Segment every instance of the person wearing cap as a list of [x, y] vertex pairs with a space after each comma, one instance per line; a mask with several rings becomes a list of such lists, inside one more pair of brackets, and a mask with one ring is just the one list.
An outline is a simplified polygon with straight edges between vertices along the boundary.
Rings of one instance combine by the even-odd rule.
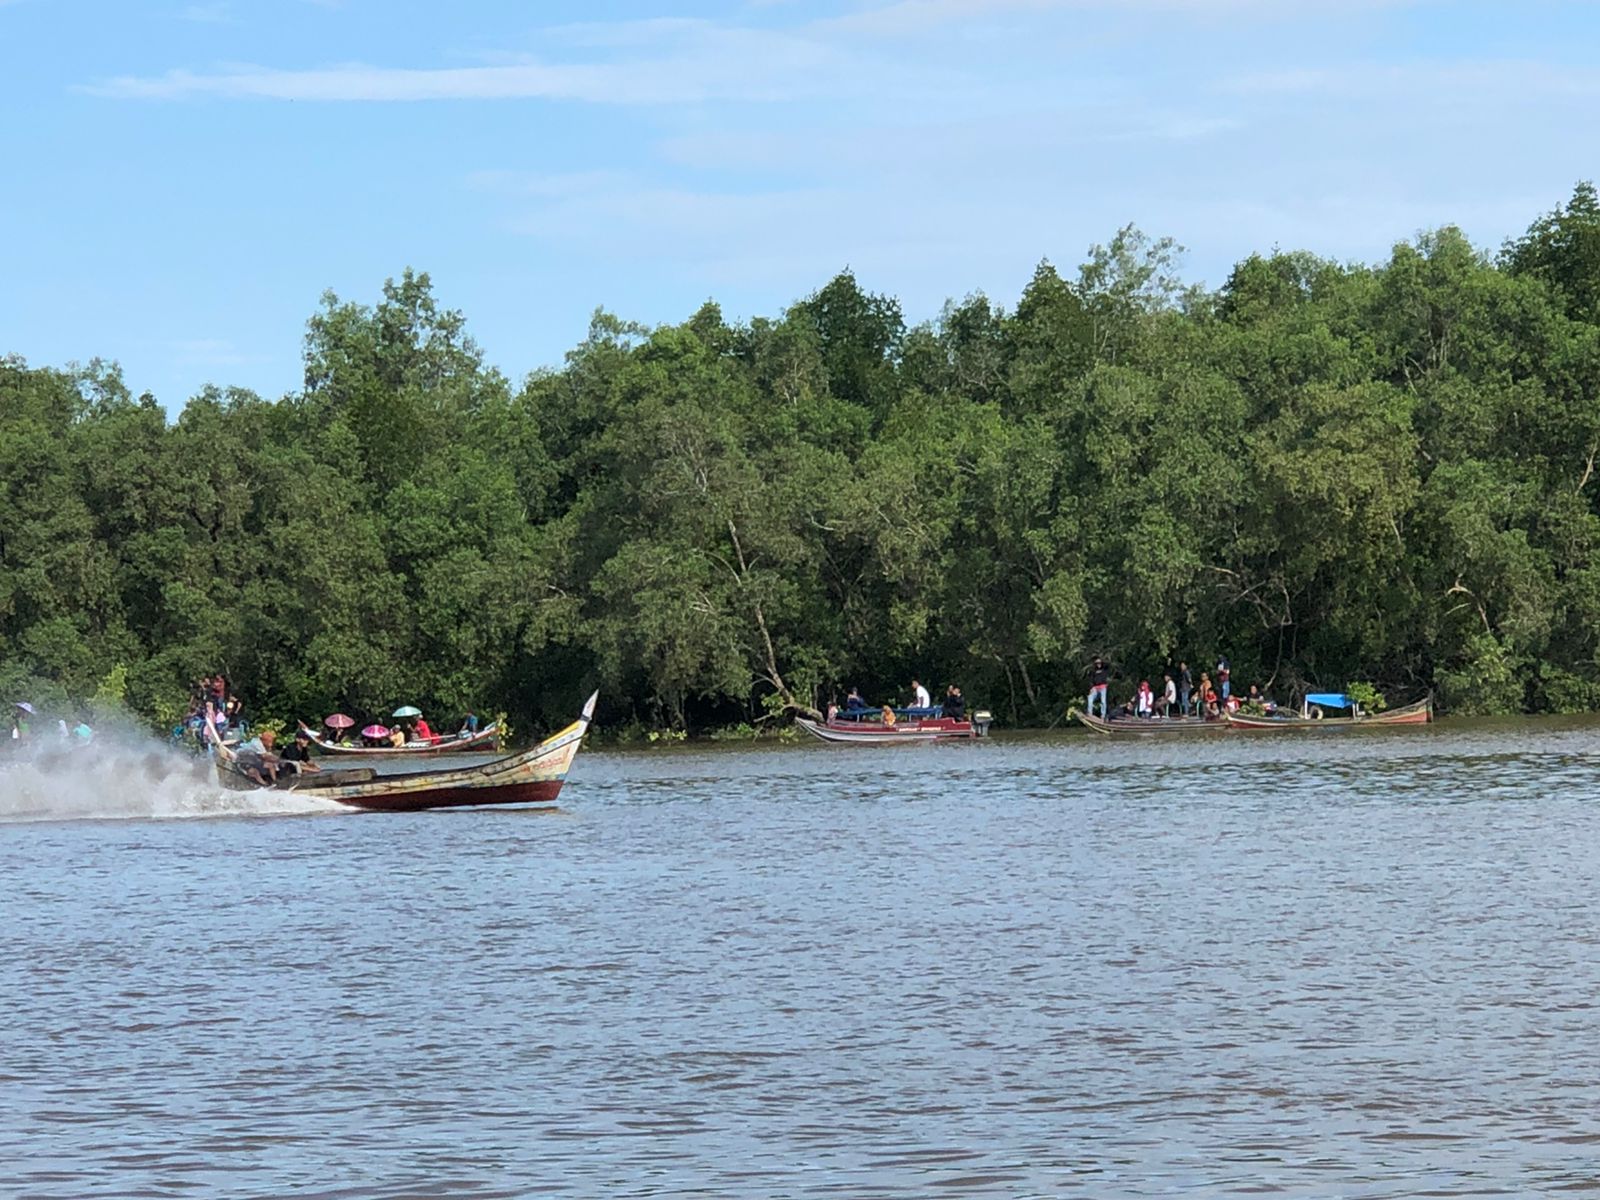
[[320, 766], [313, 761], [311, 753], [311, 738], [310, 731], [302, 726], [296, 733], [292, 744], [283, 750], [279, 757], [284, 762], [295, 763], [294, 770], [300, 773], [321, 771]]
[[276, 783], [280, 759], [275, 749], [275, 732], [269, 729], [261, 731], [258, 735], [239, 746], [237, 753], [238, 764], [245, 774], [258, 783], [268, 786]]

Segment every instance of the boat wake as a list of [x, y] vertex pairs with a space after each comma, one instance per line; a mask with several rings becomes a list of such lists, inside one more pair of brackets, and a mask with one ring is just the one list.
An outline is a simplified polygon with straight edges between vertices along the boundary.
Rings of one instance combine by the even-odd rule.
[[0, 750], [0, 823], [76, 820], [164, 819], [252, 815], [300, 815], [349, 811], [336, 803], [295, 792], [234, 792], [217, 786], [211, 764], [146, 740], [97, 738], [91, 747], [66, 747], [53, 743]]

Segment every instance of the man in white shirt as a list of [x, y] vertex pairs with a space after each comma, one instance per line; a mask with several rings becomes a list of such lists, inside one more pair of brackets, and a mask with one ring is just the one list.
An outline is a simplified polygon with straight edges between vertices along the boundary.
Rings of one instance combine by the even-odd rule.
[[912, 702], [912, 707], [923, 708], [931, 707], [931, 698], [928, 690], [915, 678], [912, 682], [913, 697]]

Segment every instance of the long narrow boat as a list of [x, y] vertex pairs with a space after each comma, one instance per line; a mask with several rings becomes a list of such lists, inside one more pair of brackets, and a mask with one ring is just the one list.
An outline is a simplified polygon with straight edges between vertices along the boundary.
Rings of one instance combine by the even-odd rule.
[[[899, 716], [895, 722], [887, 725], [878, 720], [854, 719], [841, 713], [831, 714], [828, 720], [821, 722], [796, 717], [796, 724], [822, 741], [839, 744], [872, 745], [914, 744], [945, 740], [986, 738], [993, 719], [986, 710], [975, 711], [970, 720], [944, 717], [941, 710], [930, 710], [901, 710], [911, 715]], [[876, 712], [869, 709], [869, 714], [876, 717]]]
[[478, 752], [495, 750], [499, 735], [499, 726], [492, 723], [476, 733], [461, 733], [405, 743], [401, 746], [376, 746], [331, 742], [322, 738], [309, 726], [302, 721], [298, 727], [307, 733], [313, 745], [326, 754], [345, 756], [390, 757]]
[[[305, 773], [281, 777], [275, 790], [292, 790], [365, 810], [404, 811], [463, 806], [554, 803], [593, 718], [598, 693], [590, 695], [577, 720], [529, 750], [480, 765], [461, 768], [380, 775], [371, 767]], [[219, 784], [233, 791], [271, 791], [249, 777], [239, 765], [237, 751], [218, 745], [215, 752]]]
[[1151, 736], [1220, 731], [1227, 728], [1227, 724], [1219, 718], [1178, 717], [1174, 718], [1154, 717], [1150, 718], [1126, 717], [1108, 719], [1094, 716], [1072, 707], [1068, 712], [1069, 719], [1074, 718], [1094, 732], [1105, 735]]
[[[1423, 725], [1433, 721], [1432, 693], [1417, 702], [1399, 708], [1375, 713], [1364, 712], [1350, 705], [1339, 705], [1334, 694], [1318, 694], [1307, 697], [1306, 711], [1302, 714], [1280, 715], [1248, 715], [1241, 712], [1227, 714], [1225, 720], [1229, 727], [1254, 731], [1294, 729], [1328, 731], [1374, 727]], [[1314, 715], [1323, 708], [1323, 703], [1333, 707], [1353, 707], [1353, 715], [1346, 717], [1330, 717]]]

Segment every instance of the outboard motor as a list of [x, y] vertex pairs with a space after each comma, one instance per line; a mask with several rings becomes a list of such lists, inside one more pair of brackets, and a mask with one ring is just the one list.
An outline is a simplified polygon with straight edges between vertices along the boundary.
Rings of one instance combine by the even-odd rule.
[[971, 714], [974, 736], [979, 737], [987, 737], [993, 720], [992, 713], [987, 710], [976, 710]]

